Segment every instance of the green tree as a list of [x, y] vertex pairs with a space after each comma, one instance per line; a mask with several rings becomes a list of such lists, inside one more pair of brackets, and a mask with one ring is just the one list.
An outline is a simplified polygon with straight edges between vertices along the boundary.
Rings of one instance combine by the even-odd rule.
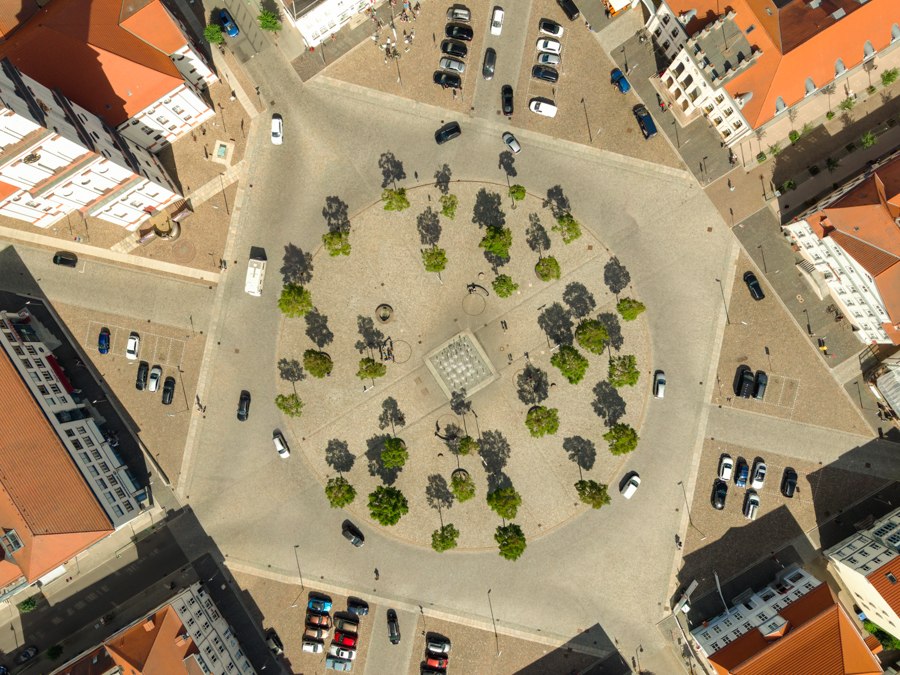
[[854, 108], [856, 103], [855, 99], [851, 97], [847, 97], [839, 103], [839, 108], [843, 110], [848, 112]]
[[600, 321], [594, 320], [589, 320], [582, 323], [576, 328], [575, 335], [576, 340], [581, 347], [594, 354], [602, 354], [609, 340], [608, 330]]
[[614, 455], [623, 455], [631, 452], [636, 448], [639, 438], [637, 433], [631, 426], [621, 423], [613, 425], [602, 437], [609, 442], [609, 451]]
[[55, 660], [59, 658], [62, 654], [64, 650], [63, 646], [59, 644], [56, 644], [47, 649], [46, 656], [47, 660]]
[[864, 149], [869, 148], [873, 146], [877, 143], [877, 138], [872, 131], [867, 131], [861, 138], [861, 144]]
[[770, 156], [774, 157], [778, 155], [781, 151], [780, 144], [776, 142], [768, 147], [768, 152]]
[[518, 284], [514, 282], [510, 276], [505, 274], [501, 274], [496, 276], [492, 282], [492, 286], [496, 294], [501, 298], [505, 298], [509, 297], [519, 288]]
[[884, 649], [890, 651], [894, 651], [900, 649], [900, 640], [894, 637], [872, 621], [864, 620], [863, 625], [866, 631], [876, 637]]
[[278, 409], [289, 417], [298, 418], [301, 416], [304, 405], [302, 401], [295, 392], [288, 395], [279, 394], [275, 398], [275, 404]]
[[499, 488], [488, 493], [486, 498], [488, 506], [502, 518], [508, 521], [514, 519], [517, 513], [517, 509], [521, 504], [522, 500], [520, 494], [511, 486]]
[[447, 262], [446, 252], [443, 248], [434, 247], [422, 250], [422, 258], [425, 269], [428, 272], [439, 273], [445, 269]]
[[454, 472], [451, 478], [451, 491], [460, 503], [467, 501], [473, 498], [476, 490], [474, 481], [468, 473], [458, 472]]
[[524, 186], [516, 184], [509, 187], [509, 194], [512, 199], [517, 202], [524, 200], [526, 194], [526, 190]]
[[509, 249], [512, 244], [512, 233], [509, 228], [495, 227], [489, 227], [486, 233], [479, 244], [480, 247], [500, 258], [505, 259], [509, 259]]
[[558, 409], [554, 408], [548, 408], [544, 406], [535, 406], [530, 409], [526, 417], [525, 423], [530, 432], [533, 437], [541, 437], [547, 435], [554, 435], [558, 430], [559, 426]]
[[459, 531], [451, 524], [447, 524], [436, 530], [432, 534], [432, 548], [437, 552], [443, 552], [457, 547], [457, 540], [459, 536]]
[[290, 318], [297, 318], [303, 316], [313, 309], [311, 294], [308, 290], [301, 286], [293, 283], [289, 283], [284, 285], [278, 301], [278, 306], [284, 315]]
[[269, 10], [261, 10], [257, 18], [259, 27], [264, 31], [277, 32], [282, 29], [282, 24], [277, 13]]
[[224, 43], [224, 36], [222, 28], [219, 24], [208, 24], [204, 30], [204, 38], [211, 44], [219, 45]]
[[618, 388], [625, 386], [634, 386], [638, 381], [640, 373], [636, 365], [636, 359], [634, 355], [623, 355], [611, 357], [609, 364], [609, 381], [612, 386]]
[[409, 510], [407, 500], [401, 491], [396, 488], [388, 486], [378, 486], [369, 496], [368, 504], [371, 517], [381, 525], [390, 526], [395, 525]]
[[445, 194], [440, 197], [440, 203], [442, 208], [441, 213], [446, 217], [452, 220], [455, 219], [455, 216], [458, 204], [458, 198], [452, 194]]
[[599, 509], [603, 506], [609, 504], [611, 500], [608, 491], [608, 486], [592, 480], [579, 480], [574, 485], [580, 500], [595, 509]]
[[309, 349], [304, 352], [303, 359], [304, 368], [313, 376], [319, 378], [323, 378], [331, 374], [333, 367], [333, 362], [330, 356], [325, 352]]
[[38, 599], [36, 596], [32, 596], [18, 603], [17, 607], [20, 613], [25, 614], [34, 611], [37, 607], [38, 603]]
[[642, 303], [635, 299], [631, 298], [622, 298], [617, 304], [616, 308], [623, 320], [628, 321], [634, 320], [647, 308]]
[[828, 157], [826, 160], [826, 167], [828, 171], [833, 173], [840, 165], [840, 161], [832, 157]]
[[382, 377], [386, 374], [387, 370], [386, 366], [382, 363], [377, 362], [373, 359], [368, 357], [360, 360], [357, 375], [361, 380], [373, 380]]
[[393, 211], [402, 211], [409, 208], [410, 204], [406, 194], [405, 188], [399, 188], [395, 190], [389, 189], [383, 190], [382, 199], [385, 203], [384, 210]]
[[349, 241], [349, 232], [341, 231], [332, 231], [322, 235], [323, 243], [330, 256], [335, 257], [342, 255], [349, 256], [351, 251], [351, 245]]
[[389, 438], [384, 441], [381, 457], [382, 463], [385, 468], [402, 468], [405, 464], [408, 458], [408, 453], [404, 441], [396, 437]]
[[556, 224], [552, 226], [552, 230], [560, 234], [565, 244], [571, 243], [580, 237], [582, 233], [580, 225], [570, 214], [566, 213], [556, 218]]
[[472, 437], [467, 435], [462, 437], [459, 441], [457, 447], [457, 455], [466, 456], [474, 452], [478, 453], [480, 449], [480, 445], [477, 440]]
[[524, 552], [527, 546], [526, 539], [524, 534], [518, 525], [510, 523], [504, 526], [499, 526], [496, 530], [494, 538], [498, 545], [500, 556], [508, 560], [514, 561], [520, 557]]
[[886, 87], [896, 81], [900, 75], [900, 69], [896, 68], [891, 68], [893, 69], [886, 70], [881, 73], [881, 79], [882, 85]]
[[535, 272], [540, 279], [545, 282], [560, 278], [561, 274], [560, 266], [557, 260], [552, 256], [548, 256], [540, 259], [535, 266]]
[[584, 377], [589, 364], [588, 360], [576, 349], [569, 345], [563, 345], [551, 358], [551, 364], [560, 370], [561, 374], [572, 384], [578, 384]]
[[325, 489], [325, 493], [331, 507], [334, 508], [342, 508], [349, 505], [355, 500], [356, 494], [355, 488], [343, 477], [333, 477], [328, 480]]

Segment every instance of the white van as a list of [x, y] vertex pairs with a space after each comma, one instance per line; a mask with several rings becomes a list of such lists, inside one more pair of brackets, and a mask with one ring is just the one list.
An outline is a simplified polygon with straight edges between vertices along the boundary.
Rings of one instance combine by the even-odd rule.
[[250, 259], [248, 265], [247, 273], [245, 283], [245, 292], [251, 296], [260, 297], [262, 292], [265, 275], [266, 261], [259, 259]]

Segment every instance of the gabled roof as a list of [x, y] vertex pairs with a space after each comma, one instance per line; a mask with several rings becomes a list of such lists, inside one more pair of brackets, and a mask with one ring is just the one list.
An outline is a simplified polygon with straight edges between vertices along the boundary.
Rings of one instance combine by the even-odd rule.
[[[882, 597], [894, 611], [900, 613], [900, 556], [893, 556], [883, 565], [866, 576], [866, 578], [872, 586]], [[894, 582], [890, 580], [889, 574], [893, 576]]]
[[783, 609], [780, 615], [788, 621], [786, 635], [768, 641], [759, 630], [751, 630], [708, 658], [719, 675], [770, 675], [777, 673], [796, 675], [879, 675], [884, 671], [850, 618], [835, 600], [827, 584], [823, 583]]
[[174, 51], [187, 43], [180, 30], [158, 0], [135, 3], [131, 0], [54, 0], [17, 30], [5, 44], [0, 45], [0, 58], [7, 57], [20, 70], [45, 86], [61, 91], [65, 96], [115, 127], [182, 85], [184, 80], [169, 57], [169, 49], [179, 43]]
[[[726, 3], [716, 0], [666, 0], [676, 16], [690, 9], [697, 9], [697, 15], [687, 26], [688, 33], [693, 34], [731, 7], [737, 13], [733, 20], [743, 31], [750, 44], [762, 51], [755, 62], [726, 83], [725, 88], [733, 98], [752, 92], [753, 96], [740, 111], [755, 130], [776, 116], [776, 100], [780, 98], [789, 107], [806, 97], [806, 80], [810, 77], [816, 87], [822, 87], [835, 79], [835, 64], [840, 58], [848, 71], [863, 61], [865, 42], [870, 41], [874, 49], [880, 51], [891, 43], [891, 24], [900, 22], [900, 3], [895, 0], [870, 0], [863, 5], [856, 0], [822, 0], [818, 7], [812, 7], [807, 0], [730, 0]], [[846, 15], [835, 20], [832, 14], [841, 9]]]
[[7, 38], [11, 32], [12, 32], [40, 9], [37, 0], [21, 0], [18, 2], [0, 2], [0, 39]]
[[111, 659], [127, 673], [133, 672], [143, 675], [175, 675], [186, 672], [184, 661], [189, 655], [198, 653], [198, 649], [172, 606], [167, 605], [156, 612], [146, 620], [115, 636], [106, 642], [106, 649]]

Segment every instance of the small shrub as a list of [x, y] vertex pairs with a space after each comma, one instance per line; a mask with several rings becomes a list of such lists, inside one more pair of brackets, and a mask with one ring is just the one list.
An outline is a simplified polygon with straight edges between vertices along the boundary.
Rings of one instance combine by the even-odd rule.
[[888, 86], [897, 80], [900, 75], [900, 69], [896, 68], [891, 68], [893, 69], [886, 70], [882, 72], [880, 77], [883, 86], [887, 87]]
[[836, 113], [834, 111], [830, 110], [826, 112], [826, 119], [830, 121], [831, 120], [835, 117]]
[[454, 220], [458, 204], [458, 198], [452, 194], [445, 194], [440, 197], [440, 203], [442, 208], [441, 213], [446, 217], [452, 220]]
[[628, 321], [633, 321], [642, 313], [646, 310], [645, 305], [636, 299], [630, 298], [623, 298], [617, 303], [616, 308], [623, 320]]
[[873, 85], [869, 85], [866, 90], [869, 95], [874, 94], [877, 90], [875, 86]]
[[506, 298], [511, 296], [519, 287], [519, 285], [513, 281], [511, 277], [505, 274], [499, 274], [492, 282], [492, 286], [496, 294], [501, 298]]
[[789, 134], [789, 139], [792, 144], [797, 142], [800, 138], [801, 136], [800, 132], [799, 132], [795, 130], [791, 130]]
[[860, 140], [862, 147], [865, 149], [869, 148], [873, 146], [877, 143], [877, 138], [873, 132], [869, 131], [862, 136]]
[[766, 161], [767, 156], [765, 152], [760, 152], [756, 157], [758, 163], [762, 163]]
[[807, 135], [813, 128], [813, 124], [809, 122], [808, 122], [803, 125], [803, 126], [800, 132], [801, 136]]
[[17, 607], [20, 613], [25, 614], [35, 610], [37, 608], [38, 602], [37, 597], [30, 597], [22, 601], [17, 604]]
[[838, 104], [840, 109], [848, 112], [854, 108], [856, 104], [856, 100], [851, 97], [847, 97]]
[[525, 188], [521, 185], [516, 184], [509, 187], [509, 194], [512, 199], [517, 202], [524, 200], [527, 193]]
[[782, 194], [792, 190], [796, 189], [796, 182], [792, 179], [788, 179], [781, 184], [779, 188]]
[[535, 267], [535, 271], [538, 277], [543, 281], [547, 282], [555, 279], [559, 279], [561, 275], [561, 270], [558, 262], [552, 255], [539, 260]]
[[768, 151], [769, 155], [773, 157], [777, 156], [781, 150], [780, 144], [776, 143], [769, 146]]

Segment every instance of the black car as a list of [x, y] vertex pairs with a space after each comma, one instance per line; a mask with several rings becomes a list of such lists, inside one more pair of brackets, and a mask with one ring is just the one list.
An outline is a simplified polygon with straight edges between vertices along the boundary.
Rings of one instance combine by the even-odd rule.
[[265, 632], [266, 642], [273, 655], [278, 656], [282, 655], [284, 650], [282, 641], [274, 628], [270, 628]]
[[363, 546], [365, 538], [361, 531], [352, 523], [348, 520], [345, 520], [342, 526], [342, 535], [356, 547], [360, 547]]
[[458, 123], [454, 121], [446, 124], [440, 128], [435, 133], [435, 140], [438, 145], [443, 144], [461, 135], [461, 129]]
[[754, 388], [754, 397], [758, 400], [762, 400], [764, 397], [768, 380], [767, 374], [764, 371], [760, 370], [756, 372]]
[[745, 398], [749, 398], [753, 395], [754, 387], [754, 375], [752, 369], [745, 365], [738, 367], [735, 378], [734, 385], [734, 391], [735, 395]]
[[30, 646], [21, 652], [14, 658], [14, 662], [17, 666], [25, 663], [32, 659], [37, 655], [38, 651], [37, 647], [33, 646]]
[[460, 74], [441, 71], [435, 71], [433, 77], [433, 82], [443, 88], [461, 89], [461, 79]]
[[53, 255], [52, 262], [57, 265], [73, 268], [77, 267], [78, 257], [73, 253], [64, 251], [60, 251]]
[[169, 376], [165, 378], [162, 393], [162, 404], [166, 405], [170, 405], [173, 401], [176, 383], [175, 377]]
[[357, 616], [364, 616], [369, 614], [369, 606], [365, 601], [355, 598], [348, 598], [348, 612], [349, 612]]
[[246, 421], [248, 418], [251, 399], [250, 393], [246, 390], [242, 390], [239, 399], [239, 404], [237, 410], [237, 419], [240, 421]]
[[451, 56], [461, 58], [466, 58], [468, 51], [468, 47], [463, 43], [451, 40], [444, 40], [441, 44], [441, 49], [442, 53]]
[[485, 53], [482, 73], [485, 80], [491, 80], [494, 74], [496, 63], [496, 51], [492, 48], [488, 48]]
[[149, 372], [149, 364], [145, 361], [141, 361], [139, 364], [136, 377], [135, 386], [137, 390], [144, 390], [145, 386], [146, 386]]
[[558, 81], [559, 77], [558, 71], [553, 67], [541, 65], [535, 65], [532, 70], [532, 77], [541, 80], [552, 83], [556, 83]]
[[748, 288], [752, 298], [757, 301], [763, 300], [765, 296], [757, 278], [753, 272], [748, 271], [743, 276], [743, 280]]
[[513, 114], [514, 106], [513, 88], [509, 85], [504, 85], [501, 89], [501, 104], [502, 112], [505, 116], [509, 117]]
[[460, 24], [455, 24], [451, 23], [446, 25], [445, 32], [445, 37], [470, 42], [473, 38], [474, 33], [472, 28], [468, 26]]
[[579, 18], [580, 13], [573, 0], [557, 0], [559, 5], [570, 21], [573, 21]]
[[720, 480], [716, 480], [714, 483], [711, 501], [712, 504], [715, 509], [720, 510], [724, 509], [727, 496], [728, 487], [726, 483]]
[[788, 467], [784, 471], [781, 487], [782, 494], [787, 498], [792, 498], [796, 490], [798, 477], [797, 472], [792, 468]]
[[399, 644], [401, 637], [399, 623], [395, 610], [389, 609], [387, 612], [387, 620], [389, 635], [389, 639], [392, 644]]

